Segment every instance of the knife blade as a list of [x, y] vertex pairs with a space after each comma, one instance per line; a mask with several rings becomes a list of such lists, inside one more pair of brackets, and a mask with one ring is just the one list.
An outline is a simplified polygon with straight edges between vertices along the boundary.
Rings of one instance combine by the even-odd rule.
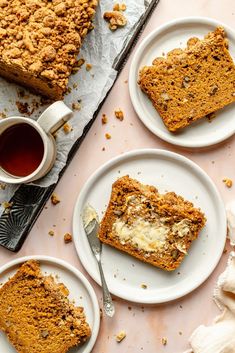
[[92, 206], [89, 205], [84, 208], [83, 215], [83, 224], [84, 228], [91, 250], [97, 261], [100, 274], [102, 288], [103, 296], [103, 307], [105, 312], [109, 317], [113, 316], [115, 312], [115, 308], [113, 303], [112, 298], [107, 285], [106, 282], [103, 271], [101, 260], [102, 248], [102, 244], [99, 239], [97, 235], [99, 230], [99, 219], [97, 214], [95, 210]]

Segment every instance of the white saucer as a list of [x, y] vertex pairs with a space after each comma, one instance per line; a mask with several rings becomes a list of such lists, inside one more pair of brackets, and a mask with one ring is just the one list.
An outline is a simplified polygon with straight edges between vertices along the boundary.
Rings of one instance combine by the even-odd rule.
[[190, 17], [172, 21], [159, 27], [147, 36], [140, 44], [133, 58], [130, 69], [129, 78], [129, 89], [132, 102], [136, 112], [141, 120], [149, 130], [162, 139], [172, 144], [187, 147], [206, 147], [220, 142], [235, 134], [235, 104], [231, 104], [218, 112], [216, 112], [216, 118], [209, 123], [208, 119], [204, 118], [175, 134], [168, 131], [158, 113], [153, 106], [147, 95], [142, 92], [137, 83], [139, 69], [146, 65], [151, 65], [154, 58], [175, 48], [185, 48], [188, 39], [195, 36], [201, 38], [210, 31], [212, 31], [218, 26], [224, 26], [229, 42], [229, 50], [232, 57], [235, 57], [235, 32], [227, 26], [215, 20], [207, 18]]
[[[226, 237], [226, 215], [222, 200], [212, 181], [202, 169], [190, 160], [178, 154], [162, 150], [147, 149], [129, 152], [111, 160], [96, 171], [88, 180], [81, 191], [74, 209], [73, 222], [73, 236], [78, 255], [84, 267], [92, 278], [100, 285], [100, 278], [98, 268], [89, 246], [83, 227], [81, 215], [85, 205], [89, 204], [96, 209], [101, 219], [110, 197], [112, 183], [118, 178], [127, 174], [143, 183], [153, 185], [163, 194], [166, 190], [173, 191], [193, 202], [195, 206], [200, 207], [207, 217], [207, 222], [198, 239], [194, 241], [189, 251], [189, 255], [185, 258], [181, 266], [175, 271], [170, 273], [144, 263], [107, 245], [103, 246], [102, 260], [105, 275], [110, 291], [121, 298], [140, 303], [162, 303], [178, 298], [192, 291], [207, 279], [217, 265], [223, 251]], [[147, 284], [147, 289], [142, 289], [141, 284]]]
[[[59, 259], [47, 256], [28, 256], [17, 259], [6, 264], [0, 268], [0, 283], [4, 283], [15, 274], [20, 264], [31, 259], [35, 259], [40, 261], [41, 268], [44, 273], [53, 275], [57, 277], [59, 281], [64, 283], [70, 292], [69, 296], [70, 300], [74, 300], [76, 305], [84, 307], [84, 311], [86, 315], [87, 321], [91, 327], [92, 333], [91, 337], [85, 344], [72, 349], [68, 352], [75, 353], [90, 353], [95, 343], [99, 331], [100, 319], [100, 314], [98, 302], [94, 291], [90, 284], [82, 273], [68, 263]], [[8, 341], [6, 335], [0, 331], [0, 353], [15, 353], [16, 351]]]

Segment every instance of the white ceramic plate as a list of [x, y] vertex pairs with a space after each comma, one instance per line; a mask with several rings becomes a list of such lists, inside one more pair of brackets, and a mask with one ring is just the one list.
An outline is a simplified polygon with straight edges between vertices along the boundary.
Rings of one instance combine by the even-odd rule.
[[[97, 265], [91, 251], [83, 228], [81, 215], [84, 207], [88, 204], [92, 205], [97, 211], [101, 219], [109, 200], [112, 184], [118, 177], [128, 175], [144, 183], [156, 186], [160, 192], [174, 191], [192, 202], [203, 210], [207, 218], [207, 222], [198, 239], [193, 243], [187, 256], [180, 267], [175, 271], [170, 273], [144, 263], [107, 245], [103, 246], [102, 260], [105, 274], [110, 291], [121, 298], [140, 303], [159, 303], [169, 301], [180, 297], [190, 292], [207, 279], [217, 264], [223, 251], [226, 237], [226, 216], [224, 206], [220, 196], [212, 181], [202, 169], [185, 157], [168, 151], [148, 149], [129, 152], [106, 163], [91, 176], [84, 186], [79, 196], [75, 207], [73, 219], [73, 232], [76, 249], [82, 264], [93, 279], [100, 284], [100, 279]], [[141, 284], [147, 284], [147, 289], [142, 289]]]
[[[88, 322], [92, 330], [92, 336], [84, 345], [74, 348], [69, 351], [71, 353], [90, 353], [95, 343], [98, 334], [100, 321], [100, 314], [98, 302], [94, 290], [82, 273], [68, 263], [62, 260], [55, 258], [41, 255], [39, 256], [29, 256], [17, 259], [6, 264], [0, 268], [0, 283], [4, 283], [15, 274], [20, 264], [30, 259], [35, 259], [40, 261], [41, 267], [43, 273], [50, 274], [58, 276], [58, 280], [66, 285], [70, 292], [69, 299], [74, 300], [76, 305], [84, 307], [84, 311]], [[4, 333], [0, 332], [0, 349], [1, 353], [13, 353], [17, 351], [9, 343]]]
[[134, 107], [139, 117], [149, 130], [162, 139], [173, 144], [186, 147], [206, 147], [221, 142], [235, 133], [235, 104], [231, 104], [220, 111], [216, 113], [216, 117], [210, 124], [207, 119], [201, 119], [193, 124], [184, 129], [180, 132], [174, 134], [169, 132], [163, 123], [159, 115], [146, 95], [142, 92], [137, 83], [139, 69], [146, 65], [151, 65], [154, 58], [175, 48], [185, 48], [188, 39], [195, 36], [201, 38], [208, 32], [213, 30], [219, 25], [224, 27], [229, 41], [229, 50], [232, 57], [235, 57], [235, 32], [227, 26], [217, 21], [207, 18], [184, 18], [170, 22], [156, 29], [145, 38], [138, 48], [133, 58], [130, 69], [129, 78], [129, 87], [131, 99]]

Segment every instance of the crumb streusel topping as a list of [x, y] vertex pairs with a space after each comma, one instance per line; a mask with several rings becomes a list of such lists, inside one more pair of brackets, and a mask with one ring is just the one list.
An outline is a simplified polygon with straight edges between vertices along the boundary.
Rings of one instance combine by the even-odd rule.
[[83, 38], [92, 27], [91, 21], [97, 4], [97, 0], [54, 0], [50, 1], [44, 0], [0, 0], [0, 60], [10, 65], [17, 65], [21, 70], [25, 70], [36, 76], [49, 81], [65, 90], [72, 68], [76, 62], [79, 49]]

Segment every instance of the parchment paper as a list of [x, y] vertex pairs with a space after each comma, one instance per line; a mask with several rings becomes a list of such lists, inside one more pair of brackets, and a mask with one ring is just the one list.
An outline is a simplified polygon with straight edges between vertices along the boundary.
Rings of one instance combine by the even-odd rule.
[[[57, 182], [59, 173], [65, 165], [69, 151], [76, 140], [82, 135], [84, 128], [91, 119], [99, 104], [103, 99], [107, 93], [116, 77], [117, 73], [112, 67], [115, 59], [121, 51], [124, 43], [127, 38], [131, 36], [141, 16], [145, 12], [144, 0], [125, 0], [127, 8], [124, 14], [128, 21], [126, 26], [118, 29], [114, 32], [110, 31], [108, 24], [103, 18], [104, 11], [112, 11], [113, 4], [120, 1], [111, 2], [107, 0], [100, 0], [95, 19], [94, 21], [95, 29], [91, 31], [85, 39], [79, 57], [84, 59], [85, 63], [77, 73], [70, 78], [69, 85], [71, 92], [65, 96], [64, 102], [71, 108], [74, 103], [80, 103], [81, 107], [80, 111], [74, 109], [74, 116], [68, 123], [72, 127], [72, 131], [67, 134], [61, 128], [57, 133], [56, 143], [57, 145], [57, 156], [55, 165], [49, 173], [42, 179], [33, 183], [38, 186], [46, 187]], [[16, 102], [27, 102], [29, 106], [29, 111], [34, 110], [30, 117], [36, 120], [48, 105], [44, 105], [40, 104], [41, 98], [32, 94], [24, 89], [25, 93], [25, 97], [20, 97], [19, 93], [23, 88], [0, 78], [0, 113], [4, 113], [7, 116], [24, 115], [19, 113]], [[18, 186], [7, 185], [5, 190], [0, 190], [0, 204], [4, 201], [8, 201], [13, 195]], [[86, 62], [93, 66], [90, 71], [86, 71]], [[35, 108], [38, 102], [39, 107]], [[0, 215], [3, 209], [1, 206]]]

